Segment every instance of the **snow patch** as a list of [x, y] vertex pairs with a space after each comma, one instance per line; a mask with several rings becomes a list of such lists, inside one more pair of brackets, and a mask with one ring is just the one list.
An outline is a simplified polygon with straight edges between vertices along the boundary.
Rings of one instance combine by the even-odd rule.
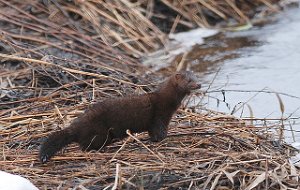
[[157, 70], [164, 67], [168, 66], [169, 63], [178, 55], [182, 53], [188, 52], [192, 49], [194, 45], [200, 45], [204, 43], [204, 38], [206, 38], [215, 35], [220, 32], [218, 30], [201, 28], [197, 28], [186, 32], [182, 32], [168, 35], [169, 41], [166, 43], [164, 48], [154, 52], [150, 54], [143, 58], [143, 64], [153, 67], [153, 70]]
[[11, 174], [3, 171], [0, 171], [0, 189], [3, 190], [37, 190], [39, 189], [35, 186], [28, 180], [18, 175]]

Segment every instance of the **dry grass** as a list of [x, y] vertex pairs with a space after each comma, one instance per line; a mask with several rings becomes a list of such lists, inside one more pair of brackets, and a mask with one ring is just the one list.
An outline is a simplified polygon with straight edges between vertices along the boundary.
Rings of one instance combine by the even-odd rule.
[[[31, 179], [34, 184], [41, 188], [55, 189], [57, 187], [64, 189], [82, 186], [91, 189], [101, 189], [107, 187], [112, 187], [115, 183], [115, 177], [119, 181], [118, 188], [122, 187], [154, 189], [161, 188], [197, 188], [201, 189], [225, 186], [231, 189], [252, 189], [249, 187], [257, 187], [269, 189], [290, 188], [296, 189], [298, 185], [299, 170], [289, 163], [287, 158], [294, 152], [292, 148], [274, 141], [271, 133], [265, 128], [248, 126], [235, 118], [216, 113], [204, 114], [195, 113], [190, 109], [181, 109], [178, 116], [174, 119], [167, 139], [159, 143], [149, 143], [147, 134], [141, 134], [129, 137], [121, 142], [117, 142], [107, 148], [102, 152], [81, 152], [76, 145], [69, 147], [57, 156], [48, 164], [41, 164], [37, 159], [37, 153], [41, 138], [60, 127], [64, 127], [72, 118], [76, 116], [83, 106], [55, 106], [47, 111], [30, 115], [24, 114], [17, 114], [1, 118], [1, 122], [4, 128], [1, 132], [1, 144], [3, 148], [0, 166], [4, 170], [23, 175]], [[44, 101], [37, 101], [36, 105], [50, 105]], [[120, 163], [118, 172], [116, 173], [116, 165]], [[32, 106], [27, 102], [28, 107]]]
[[[0, 162], [0, 169], [25, 176], [41, 189], [86, 189], [119, 189], [128, 187], [130, 189], [179, 189], [260, 189], [297, 189], [299, 181], [299, 170], [289, 163], [288, 158], [296, 151], [283, 143], [277, 142], [267, 127], [254, 127], [232, 117], [210, 111], [204, 111], [201, 105], [189, 108], [182, 107], [172, 122], [168, 138], [159, 143], [149, 143], [147, 134], [131, 135], [127, 138], [108, 147], [102, 152], [81, 152], [76, 145], [70, 146], [47, 164], [41, 164], [37, 159], [38, 148], [43, 138], [53, 131], [68, 126], [69, 122], [84, 110], [90, 102], [127, 94], [144, 92], [153, 89], [156, 84], [166, 73], [153, 73], [147, 68], [138, 63], [132, 56], [138, 57], [164, 44], [164, 33], [150, 21], [151, 14], [158, 14], [152, 9], [154, 1], [74, 1], [70, 3], [66, 1], [58, 1], [45, 5], [38, 1], [10, 1], [0, 0], [0, 51], [1, 66], [0, 73], [0, 145], [1, 149]], [[187, 2], [177, 11], [183, 14], [175, 18], [173, 28], [178, 24], [185, 23], [190, 26], [205, 25], [207, 10], [225, 19], [232, 17], [241, 21], [248, 15], [232, 1], [212, 1], [194, 1], [195, 8], [200, 11], [191, 16], [185, 13], [191, 5]], [[178, 9], [175, 1], [162, 1], [174, 9]], [[269, 5], [271, 1], [261, 0], [254, 3], [254, 7], [264, 3]], [[229, 11], [228, 6], [236, 12]], [[202, 96], [197, 93], [194, 97]]]
[[[41, 43], [47, 47], [39, 47], [44, 49], [49, 46], [60, 47], [60, 50], [64, 50], [61, 46], [70, 46], [74, 45], [73, 49], [76, 48], [82, 49], [85, 54], [86, 50], [95, 55], [108, 53], [107, 47], [103, 48], [103, 44], [120, 49], [136, 57], [140, 57], [162, 46], [167, 38], [164, 32], [151, 21], [154, 21], [159, 26], [163, 27], [163, 22], [170, 26], [167, 31], [171, 32], [181, 27], [193, 28], [198, 26], [210, 27], [219, 21], [233, 19], [236, 23], [245, 24], [256, 13], [255, 8], [264, 5], [268, 7], [268, 11], [275, 12], [279, 9], [274, 3], [279, 0], [257, 0], [253, 1], [243, 0], [236, 2], [229, 0], [224, 1], [218, 0], [211, 0], [207, 1], [199, 0], [192, 1], [164, 0], [149, 0], [133, 1], [135, 0], [107, 1], [75, 0], [70, 2], [62, 0], [49, 1], [43, 0], [48, 3], [43, 4], [39, 1], [26, 0], [22, 1], [12, 0], [13, 1], [1, 0], [1, 9], [0, 16], [4, 26], [7, 23], [14, 24], [23, 29], [24, 34], [18, 31], [6, 31], [5, 35], [15, 39], [25, 40], [34, 43]], [[24, 36], [28, 30], [34, 32], [39, 38], [32, 38], [32, 36]], [[52, 38], [59, 44], [57, 44], [41, 38], [46, 36]], [[77, 47], [75, 41], [83, 45], [82, 47]], [[100, 48], [104, 50], [99, 51]]]

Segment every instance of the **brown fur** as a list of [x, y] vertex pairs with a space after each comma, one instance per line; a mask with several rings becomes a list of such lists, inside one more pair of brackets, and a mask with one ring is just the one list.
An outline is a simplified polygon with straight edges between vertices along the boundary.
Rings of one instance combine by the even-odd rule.
[[83, 150], [98, 150], [106, 145], [111, 143], [112, 139], [121, 139], [126, 137], [126, 130], [128, 129], [134, 133], [148, 131], [151, 141], [162, 141], [167, 135], [168, 125], [172, 116], [179, 106], [184, 97], [189, 94], [191, 90], [201, 88], [193, 74], [189, 72], [181, 72], [173, 75], [165, 82], [161, 85], [159, 89], [154, 92], [146, 94], [107, 100], [93, 105], [83, 114], [73, 121], [70, 126], [60, 131], [55, 132], [49, 135], [49, 136], [42, 145], [40, 149], [40, 153], [39, 157], [42, 162], [46, 162], [60, 150], [67, 145], [74, 142], [78, 143]]

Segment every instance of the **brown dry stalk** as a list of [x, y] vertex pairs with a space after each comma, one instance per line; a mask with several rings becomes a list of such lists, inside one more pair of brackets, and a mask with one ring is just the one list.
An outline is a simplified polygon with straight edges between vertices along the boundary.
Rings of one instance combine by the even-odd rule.
[[[267, 0], [246, 1], [196, 0], [189, 1], [175, 0], [163, 0], [159, 2], [175, 11], [173, 17], [165, 13], [157, 12], [157, 5], [151, 0], [139, 1], [123, 0], [97, 1], [93, 0], [79, 1], [71, 1], [57, 0], [45, 5], [42, 1], [16, 1], [0, 0], [0, 23], [1, 27], [0, 42], [1, 51], [0, 56], [0, 169], [27, 177], [40, 189], [101, 189], [105, 188], [152, 189], [211, 189], [226, 186], [231, 189], [248, 188], [299, 189], [298, 178], [300, 170], [287, 159], [295, 153], [295, 149], [283, 143], [278, 143], [272, 130], [277, 126], [266, 126], [256, 127], [243, 120], [203, 108], [200, 103], [193, 108], [179, 109], [170, 126], [167, 138], [159, 143], [151, 143], [146, 133], [135, 135], [130, 133], [128, 138], [114, 143], [100, 151], [94, 152], [82, 152], [76, 144], [68, 146], [47, 164], [41, 164], [38, 159], [38, 150], [43, 139], [52, 132], [68, 126], [70, 122], [86, 109], [90, 103], [108, 98], [152, 90], [166, 75], [165, 70], [154, 72], [142, 65], [132, 56], [141, 56], [162, 46], [167, 37], [152, 21], [153, 16], [160, 15], [170, 21], [174, 31], [182, 25], [190, 27], [211, 25], [208, 16], [218, 20], [232, 18], [241, 22], [246, 19], [246, 10], [262, 5], [272, 6], [275, 1]], [[201, 99], [202, 93], [190, 97]], [[183, 59], [180, 67], [184, 68]]]

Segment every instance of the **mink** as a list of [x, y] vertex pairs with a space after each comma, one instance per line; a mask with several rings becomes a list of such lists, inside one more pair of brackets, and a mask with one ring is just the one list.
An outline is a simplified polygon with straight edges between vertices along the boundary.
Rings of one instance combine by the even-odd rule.
[[121, 139], [127, 136], [126, 131], [128, 128], [132, 133], [148, 132], [151, 141], [158, 142], [167, 137], [168, 125], [172, 116], [178, 108], [185, 96], [189, 94], [193, 90], [199, 89], [201, 86], [197, 81], [197, 79], [193, 73], [188, 71], [180, 71], [170, 76], [156, 91], [139, 95], [133, 95], [126, 97], [105, 100], [91, 105], [86, 111], [77, 118], [73, 120], [69, 126], [59, 131], [54, 132], [47, 137], [40, 147], [39, 158], [42, 163], [45, 163], [59, 151], [70, 143], [78, 143], [83, 151], [98, 150], [111, 143], [115, 139]]

